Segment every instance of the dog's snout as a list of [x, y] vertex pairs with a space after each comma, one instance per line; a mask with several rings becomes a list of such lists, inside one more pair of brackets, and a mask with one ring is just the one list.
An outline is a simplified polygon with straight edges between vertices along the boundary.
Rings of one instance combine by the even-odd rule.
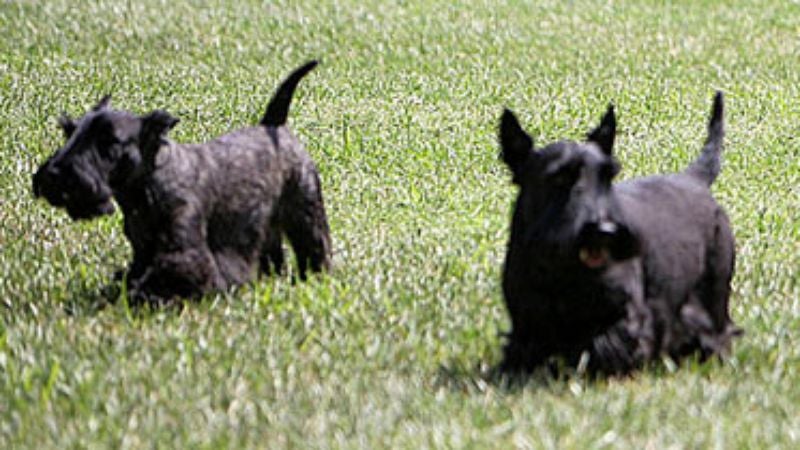
[[581, 242], [599, 244], [601, 241], [606, 242], [615, 238], [622, 233], [623, 227], [614, 221], [606, 220], [602, 220], [600, 221], [594, 221], [586, 223], [581, 229], [579, 233], [579, 239]]
[[45, 181], [46, 173], [46, 166], [39, 168], [33, 176], [32, 185], [33, 194], [35, 198], [40, 198], [43, 194], [42, 190], [43, 188], [43, 183], [47, 182]]
[[584, 224], [582, 231], [594, 234], [610, 234], [616, 231], [618, 227], [614, 222], [606, 220], [599, 221], [591, 221]]
[[34, 180], [37, 180], [38, 183], [46, 182], [47, 180], [51, 180], [58, 177], [62, 172], [60, 167], [59, 167], [50, 160], [43, 164], [37, 171], [34, 175]]
[[619, 228], [617, 224], [610, 221], [606, 220], [598, 223], [596, 226], [598, 232], [603, 235], [615, 235]]
[[62, 190], [63, 181], [61, 177], [63, 173], [61, 168], [56, 166], [52, 161], [48, 161], [39, 168], [33, 176], [32, 187], [34, 198], [38, 198], [43, 197], [50, 203], [55, 206], [62, 206], [66, 200], [63, 195]]
[[39, 180], [40, 176], [41, 168], [35, 172], [32, 177], [32, 187], [34, 195], [38, 197], [39, 195], [39, 189], [38, 187], [40, 182]]

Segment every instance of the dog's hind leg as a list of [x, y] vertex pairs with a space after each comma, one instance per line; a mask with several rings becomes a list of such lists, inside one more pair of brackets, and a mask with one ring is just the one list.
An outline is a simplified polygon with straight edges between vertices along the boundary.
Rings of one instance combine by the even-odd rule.
[[287, 196], [284, 209], [281, 213], [281, 221], [297, 258], [300, 279], [306, 279], [308, 269], [317, 272], [329, 269], [331, 248], [329, 228], [322, 196], [319, 178], [315, 170], [309, 170], [298, 182]]
[[261, 248], [260, 261], [261, 271], [266, 275], [279, 275], [283, 273], [283, 268], [285, 261], [285, 257], [282, 242], [282, 232], [275, 226], [271, 226], [265, 235], [264, 241]]
[[626, 304], [626, 316], [600, 334], [593, 338], [589, 350], [590, 357], [588, 367], [590, 373], [600, 373], [618, 375], [626, 374], [640, 367], [645, 363], [653, 358], [656, 352], [655, 347], [655, 325], [651, 308], [644, 302], [642, 284], [635, 282], [636, 278], [632, 278], [628, 288], [630, 299]]
[[691, 294], [688, 302], [681, 307], [679, 317], [679, 322], [674, 325], [684, 331], [678, 334], [684, 338], [679, 342], [674, 343], [670, 351], [670, 356], [677, 360], [682, 357], [700, 351], [700, 360], [705, 360], [712, 355], [721, 351], [724, 344], [720, 340], [712, 319], [696, 295]]
[[729, 311], [730, 284], [735, 268], [735, 254], [734, 243], [727, 216], [720, 209], [716, 215], [717, 223], [714, 234], [714, 241], [709, 248], [707, 258], [701, 301], [709, 313], [717, 330], [722, 330], [732, 324]]
[[726, 353], [729, 349], [731, 339], [743, 333], [732, 321], [729, 310], [730, 284], [734, 272], [735, 260], [734, 242], [730, 230], [728, 219], [722, 212], [718, 211], [714, 237], [707, 253], [705, 273], [701, 282], [695, 289], [688, 304], [683, 307], [682, 314], [684, 323], [696, 323], [698, 320], [690, 320], [702, 313], [708, 323], [698, 334], [704, 355]]

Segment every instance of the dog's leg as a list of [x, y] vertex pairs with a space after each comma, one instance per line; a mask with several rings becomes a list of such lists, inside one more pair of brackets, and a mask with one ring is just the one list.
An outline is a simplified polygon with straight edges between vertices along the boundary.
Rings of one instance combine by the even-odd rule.
[[540, 322], [538, 309], [531, 310], [529, 306], [538, 304], [542, 300], [531, 298], [524, 303], [520, 302], [513, 305], [525, 305], [514, 309], [514, 313], [511, 314], [512, 324], [511, 331], [506, 335], [507, 341], [503, 349], [503, 359], [499, 367], [500, 372], [505, 373], [512, 376], [531, 373], [534, 369], [542, 365], [555, 351], [556, 343], [552, 341], [553, 331], [549, 324]]
[[124, 276], [130, 279], [137, 279], [141, 277], [145, 271], [148, 265], [145, 258], [140, 255], [140, 252], [134, 251], [133, 260], [129, 264], [126, 270], [121, 270], [115, 275], [115, 279], [122, 280]]
[[134, 251], [134, 258], [132, 262], [124, 269], [120, 269], [114, 272], [113, 279], [118, 282], [124, 279], [128, 279], [128, 280], [141, 278], [147, 266], [142, 260], [141, 258], [137, 258]]
[[273, 274], [278, 275], [282, 274], [285, 261], [285, 257], [282, 242], [282, 232], [276, 224], [269, 227], [265, 235], [264, 241], [262, 244], [260, 258], [260, 266], [263, 273], [268, 276]]
[[708, 247], [705, 270], [701, 281], [691, 292], [686, 303], [681, 307], [680, 318], [682, 324], [694, 339], [695, 351], [698, 346], [703, 360], [715, 354], [721, 355], [729, 352], [731, 338], [741, 334], [741, 330], [732, 322], [729, 312], [730, 283], [735, 265], [733, 242], [729, 229], [728, 221], [724, 214], [718, 213], [714, 238]]
[[723, 213], [717, 212], [717, 226], [715, 230], [714, 241], [709, 248], [707, 258], [703, 292], [700, 299], [710, 315], [715, 327], [718, 332], [723, 332], [730, 327], [735, 328], [730, 317], [729, 310], [730, 282], [734, 271], [735, 261], [735, 253], [733, 239], [731, 235], [729, 221]]
[[155, 257], [152, 265], [136, 283], [139, 291], [149, 298], [155, 297], [166, 299], [173, 295], [183, 297], [196, 297], [211, 290], [225, 288], [225, 284], [217, 270], [215, 261], [210, 252], [207, 248], [191, 248], [178, 251], [160, 254]]
[[689, 300], [680, 308], [679, 323], [675, 325], [680, 327], [685, 342], [676, 350], [671, 348], [672, 355], [674, 359], [700, 351], [700, 359], [704, 360], [714, 354], [719, 352], [721, 343], [713, 321], [708, 312], [696, 295], [690, 293]]
[[628, 373], [654, 357], [655, 353], [654, 323], [652, 310], [644, 300], [644, 278], [643, 269], [639, 261], [632, 261], [627, 268], [628, 276], [623, 278], [620, 289], [623, 293], [620, 297], [625, 299], [625, 316], [605, 331], [592, 339], [589, 351], [589, 372], [594, 373], [601, 373], [617, 375]]
[[300, 181], [294, 193], [295, 198], [289, 199], [282, 215], [282, 221], [292, 247], [296, 255], [301, 279], [306, 279], [308, 267], [315, 272], [329, 269], [331, 248], [328, 223], [322, 197], [319, 179], [315, 171], [310, 173]]
[[648, 327], [647, 311], [632, 311], [637, 308], [629, 308], [629, 315], [615, 324], [601, 334], [593, 338], [589, 350], [588, 369], [590, 373], [601, 373], [611, 375], [620, 375], [628, 373], [652, 358], [652, 344]]
[[212, 290], [226, 289], [226, 283], [219, 271], [215, 259], [206, 242], [204, 229], [206, 222], [201, 213], [184, 210], [176, 214], [169, 228], [157, 231], [155, 250], [152, 260], [141, 277], [133, 281], [133, 285], [139, 293], [149, 299], [156, 298], [168, 300], [173, 296], [186, 297], [196, 297]]
[[543, 364], [546, 359], [540, 347], [532, 340], [515, 336], [513, 332], [508, 335], [508, 340], [503, 349], [503, 359], [499, 367], [499, 371], [510, 376], [522, 375], [531, 373], [535, 368]]

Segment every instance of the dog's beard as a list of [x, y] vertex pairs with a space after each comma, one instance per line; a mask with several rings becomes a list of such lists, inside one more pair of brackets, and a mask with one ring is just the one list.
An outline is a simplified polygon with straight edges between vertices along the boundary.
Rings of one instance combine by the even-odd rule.
[[611, 253], [606, 247], [582, 247], [579, 251], [579, 259], [583, 265], [590, 269], [599, 269], [608, 265], [611, 261]]
[[76, 221], [79, 220], [86, 220], [91, 219], [105, 215], [110, 215], [114, 213], [115, 207], [111, 197], [104, 198], [99, 198], [92, 202], [80, 201], [67, 201], [65, 207], [70, 218]]
[[607, 222], [590, 227], [579, 235], [578, 240], [577, 257], [581, 264], [589, 269], [596, 270], [604, 269], [615, 262], [626, 260], [638, 253], [638, 242], [627, 226], [620, 223]]

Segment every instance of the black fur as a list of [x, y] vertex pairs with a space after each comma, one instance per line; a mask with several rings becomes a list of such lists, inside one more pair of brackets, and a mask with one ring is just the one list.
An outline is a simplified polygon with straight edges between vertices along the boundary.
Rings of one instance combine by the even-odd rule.
[[619, 183], [611, 183], [620, 167], [612, 155], [617, 122], [611, 106], [598, 127], [588, 134], [587, 142], [560, 141], [535, 151], [532, 141], [508, 109], [502, 115], [499, 133], [502, 155], [520, 191], [515, 205], [503, 274], [503, 292], [512, 324], [500, 369], [508, 373], [526, 373], [559, 357], [574, 367], [584, 358], [591, 373], [626, 374], [663, 355], [676, 360], [695, 353], [702, 359], [727, 352], [732, 337], [740, 333], [729, 317], [728, 301], [734, 265], [734, 240], [726, 214], [710, 194], [709, 187], [719, 172], [723, 133], [723, 100], [720, 92], [715, 97], [707, 141], [700, 156], [682, 173], [641, 178]]
[[328, 226], [317, 169], [300, 142], [284, 124], [293, 91], [300, 79], [317, 64], [313, 61], [296, 70], [279, 88], [261, 125], [235, 131], [203, 144], [178, 144], [166, 139], [166, 133], [179, 122], [166, 111], [157, 110], [143, 116], [109, 108], [110, 97], [106, 96], [89, 112], [77, 121], [64, 116], [59, 120], [68, 142], [41, 166], [33, 177], [33, 192], [55, 206], [64, 207], [74, 220], [89, 219], [114, 212], [113, 198], [123, 211], [125, 232], [133, 248], [133, 258], [128, 271], [129, 290], [133, 299], [160, 302], [176, 296], [191, 297], [216, 289], [224, 289], [251, 280], [260, 264], [263, 272], [281, 272], [284, 263], [282, 236], [286, 234], [296, 254], [301, 278], [305, 278], [308, 270], [320, 271], [329, 267], [331, 250]]
[[300, 80], [318, 65], [318, 61], [313, 61], [309, 62], [297, 69], [291, 74], [286, 79], [279, 87], [269, 104], [265, 114], [260, 123], [266, 126], [280, 126], [286, 123], [290, 106], [294, 91]]

